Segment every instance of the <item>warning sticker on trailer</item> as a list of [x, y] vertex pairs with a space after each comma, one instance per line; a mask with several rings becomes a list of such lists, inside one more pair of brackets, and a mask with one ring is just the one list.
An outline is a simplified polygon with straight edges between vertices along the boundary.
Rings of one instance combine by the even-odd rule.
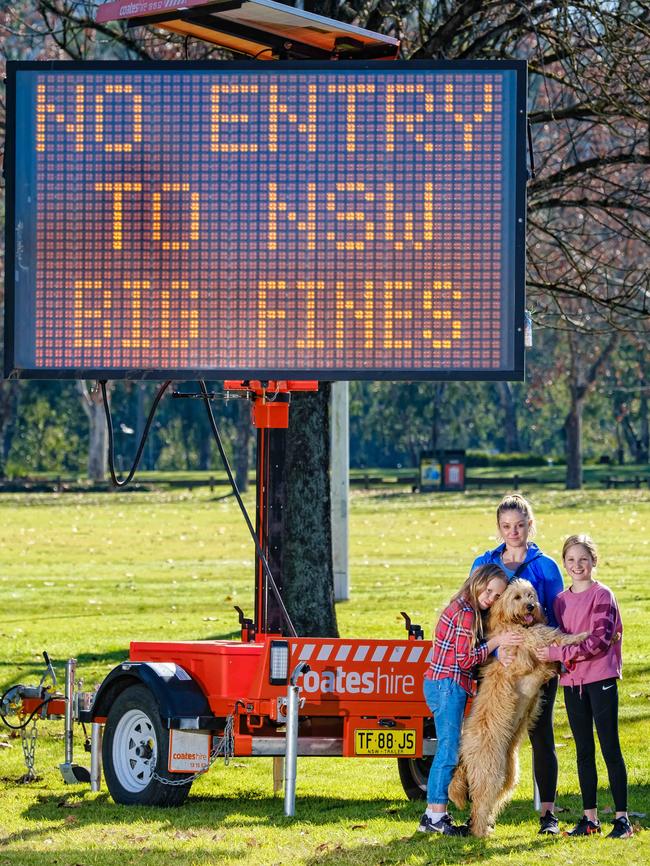
[[170, 731], [169, 747], [168, 770], [173, 773], [195, 773], [209, 769], [211, 744], [211, 735], [202, 733], [174, 730]]

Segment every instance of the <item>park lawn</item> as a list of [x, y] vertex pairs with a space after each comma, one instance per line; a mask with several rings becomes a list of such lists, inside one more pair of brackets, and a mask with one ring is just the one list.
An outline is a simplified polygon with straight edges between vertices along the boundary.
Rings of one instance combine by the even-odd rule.
[[[624, 679], [621, 685], [621, 735], [629, 770], [630, 806], [638, 832], [632, 840], [539, 838], [531, 803], [530, 747], [522, 748], [520, 787], [489, 840], [431, 838], [414, 832], [422, 805], [405, 800], [393, 760], [299, 759], [296, 819], [284, 819], [282, 797], [273, 797], [270, 759], [234, 760], [226, 768], [220, 763], [194, 784], [186, 806], [171, 811], [115, 806], [104, 790], [92, 795], [86, 786], [64, 786], [56, 767], [63, 759], [62, 723], [40, 722], [36, 764], [41, 779], [24, 786], [16, 784], [24, 769], [20, 742], [0, 727], [0, 866], [162, 864], [306, 864], [310, 866], [485, 863], [491, 865], [546, 862], [606, 866], [650, 863], [650, 681], [650, 590], [648, 583], [650, 504], [647, 492], [634, 490], [573, 493], [538, 489], [530, 494], [539, 513], [539, 539], [547, 553], [558, 557], [564, 535], [582, 530], [592, 534], [601, 547], [600, 579], [615, 590], [624, 616]], [[239, 632], [234, 603], [253, 613], [253, 549], [234, 500], [201, 488], [193, 492], [15, 495], [0, 496], [0, 689], [17, 682], [36, 683], [43, 669], [41, 651], [47, 648], [62, 681], [64, 659], [74, 655], [88, 687], [126, 657], [130, 639], [189, 639], [230, 637]], [[402, 637], [404, 610], [429, 633], [437, 612], [464, 578], [472, 557], [493, 545], [495, 494], [416, 494], [366, 491], [353, 493], [351, 512], [351, 599], [336, 607], [341, 636]], [[556, 715], [562, 820], [568, 827], [581, 813], [572, 742], [560, 698]], [[601, 760], [601, 817], [607, 822], [611, 802]], [[86, 762], [78, 732], [76, 761]]]

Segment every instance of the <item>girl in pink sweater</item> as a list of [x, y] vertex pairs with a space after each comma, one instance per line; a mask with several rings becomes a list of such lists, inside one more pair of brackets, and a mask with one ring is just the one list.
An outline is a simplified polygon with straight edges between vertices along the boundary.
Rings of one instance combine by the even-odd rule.
[[607, 770], [616, 811], [613, 828], [607, 837], [626, 838], [634, 835], [627, 813], [627, 772], [620, 746], [618, 727], [618, 695], [617, 682], [622, 676], [621, 642], [622, 624], [616, 600], [611, 590], [591, 576], [598, 560], [596, 546], [588, 535], [573, 535], [565, 540], [562, 555], [565, 568], [572, 584], [555, 598], [554, 613], [560, 628], [567, 633], [589, 632], [589, 636], [581, 644], [572, 646], [552, 646], [538, 650], [537, 654], [541, 661], [560, 661], [564, 667], [559, 682], [564, 688], [565, 704], [569, 722], [576, 745], [578, 774], [585, 814], [568, 836], [583, 836], [601, 833], [601, 827], [597, 815], [597, 775], [595, 758], [594, 723]]

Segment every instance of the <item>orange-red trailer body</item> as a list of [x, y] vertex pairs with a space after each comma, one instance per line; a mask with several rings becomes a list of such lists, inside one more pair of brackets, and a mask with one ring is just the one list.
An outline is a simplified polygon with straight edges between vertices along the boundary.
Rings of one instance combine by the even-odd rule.
[[263, 635], [253, 642], [224, 641], [158, 642], [131, 642], [130, 660], [140, 662], [171, 662], [183, 668], [203, 690], [213, 714], [221, 719], [235, 713], [235, 754], [252, 754], [255, 737], [273, 735], [284, 722], [282, 700], [287, 695], [287, 684], [272, 685], [270, 681], [270, 653], [273, 640], [287, 641], [290, 649], [289, 672], [300, 662], [306, 662], [311, 669], [299, 678], [300, 696], [304, 701], [299, 714], [309, 735], [341, 739], [341, 754], [348, 756], [359, 754], [355, 747], [355, 731], [389, 726], [391, 731], [415, 731], [415, 753], [421, 756], [424, 720], [431, 716], [422, 694], [422, 679], [430, 658], [431, 646], [427, 641], [407, 639], [400, 640], [325, 638], [282, 638], [278, 635]]

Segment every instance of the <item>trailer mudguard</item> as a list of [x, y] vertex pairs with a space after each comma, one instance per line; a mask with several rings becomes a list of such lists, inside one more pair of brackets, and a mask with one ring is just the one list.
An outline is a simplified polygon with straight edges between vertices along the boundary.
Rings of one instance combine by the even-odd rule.
[[103, 721], [106, 717], [115, 698], [128, 687], [137, 683], [145, 685], [151, 692], [159, 707], [161, 719], [166, 728], [198, 730], [219, 730], [223, 725], [223, 720], [217, 719], [212, 713], [205, 695], [199, 686], [182, 667], [172, 662], [124, 662], [110, 672], [100, 685], [90, 710], [79, 712], [80, 721], [88, 722]]

